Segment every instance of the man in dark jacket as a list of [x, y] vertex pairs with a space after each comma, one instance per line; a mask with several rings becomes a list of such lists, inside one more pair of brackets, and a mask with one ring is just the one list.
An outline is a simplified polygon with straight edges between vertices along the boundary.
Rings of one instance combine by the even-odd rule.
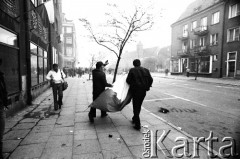
[[[112, 87], [112, 85], [106, 82], [106, 76], [104, 72], [103, 71], [104, 67], [108, 64], [107, 63], [103, 64], [104, 63], [100, 61], [96, 63], [96, 70], [95, 68], [92, 72], [93, 90], [93, 102], [105, 89], [105, 87]], [[92, 108], [91, 106], [89, 114], [89, 118], [90, 122], [94, 122], [94, 117], [96, 117], [96, 108]], [[101, 111], [101, 117], [103, 117], [107, 116], [107, 113], [105, 111]]]
[[[3, 159], [2, 148], [3, 150], [3, 145], [2, 141], [5, 127], [5, 114], [4, 110], [5, 106], [7, 109], [7, 91], [5, 82], [4, 77], [4, 73], [0, 71], [0, 159]], [[0, 67], [2, 64], [2, 59], [0, 59]]]
[[132, 95], [133, 111], [134, 117], [133, 115], [132, 121], [135, 125], [134, 128], [138, 130], [142, 129], [141, 128], [141, 125], [139, 115], [141, 110], [141, 106], [144, 99], [146, 95], [146, 90], [147, 92], [150, 88], [153, 82], [153, 78], [152, 78], [148, 69], [141, 67], [141, 63], [139, 59], [135, 59], [133, 62], [134, 68], [131, 68], [127, 77], [126, 81], [130, 86], [129, 90]]

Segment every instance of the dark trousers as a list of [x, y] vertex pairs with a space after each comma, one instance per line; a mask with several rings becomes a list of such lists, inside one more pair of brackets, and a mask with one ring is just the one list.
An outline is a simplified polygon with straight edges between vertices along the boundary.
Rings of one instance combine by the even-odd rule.
[[4, 158], [3, 157], [2, 155], [4, 155], [2, 153], [3, 145], [2, 141], [5, 127], [5, 113], [4, 109], [2, 105], [0, 105], [0, 159]]
[[62, 105], [63, 92], [62, 89], [62, 83], [56, 84], [54, 83], [52, 87], [53, 93], [54, 105], [54, 109], [57, 110], [58, 109], [58, 105]]
[[146, 91], [145, 90], [137, 89], [133, 89], [135, 90], [131, 90], [132, 96], [133, 109], [133, 113], [134, 115], [132, 119], [134, 122], [136, 126], [140, 126], [141, 125], [140, 121], [140, 117], [139, 117], [141, 109], [141, 106], [146, 95]]
[[[90, 110], [89, 115], [93, 117], [96, 117], [96, 108], [92, 108], [91, 106]], [[93, 93], [93, 102], [96, 98], [97, 100], [97, 97], [101, 94], [96, 94], [94, 95]], [[101, 115], [105, 115], [106, 113], [106, 112], [101, 110]]]
[[187, 77], [189, 77], [190, 73], [188, 71], [187, 73]]

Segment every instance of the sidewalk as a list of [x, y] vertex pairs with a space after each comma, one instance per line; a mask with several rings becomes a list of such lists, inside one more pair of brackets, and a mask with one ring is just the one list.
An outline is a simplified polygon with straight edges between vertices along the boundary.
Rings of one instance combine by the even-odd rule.
[[[109, 113], [108, 117], [104, 118], [100, 118], [100, 112], [98, 109], [94, 124], [90, 124], [88, 117], [88, 106], [92, 101], [92, 82], [85, 79], [73, 78], [68, 78], [69, 88], [64, 92], [63, 107], [61, 111], [54, 111], [53, 106], [52, 93], [51, 89], [47, 90], [34, 101], [32, 106], [27, 107], [25, 110], [6, 120], [6, 129], [4, 137], [4, 146], [5, 158], [16, 159], [24, 158], [45, 159], [111, 159], [115, 158], [120, 159], [128, 159], [145, 158], [142, 156], [144, 147], [143, 133], [148, 130], [142, 127], [141, 131], [136, 131], [131, 123], [132, 113], [132, 105], [130, 104], [123, 109], [123, 111], [115, 113]], [[162, 119], [149, 112], [143, 108], [141, 112], [141, 124], [151, 130], [159, 130], [160, 136], [163, 130], [170, 130], [169, 134], [164, 140], [161, 146], [162, 150], [157, 146], [158, 158], [163, 159], [168, 158], [163, 153], [170, 156], [172, 147], [180, 144], [175, 142], [176, 137], [184, 137], [191, 143], [193, 142], [189, 135], [176, 128]], [[206, 148], [200, 145], [199, 150], [199, 155], [201, 159], [208, 159]], [[193, 153], [193, 147], [190, 143], [190, 153]]]
[[236, 79], [226, 78], [211, 78], [201, 77], [197, 77], [197, 80], [195, 80], [195, 76], [185, 77], [187, 76], [181, 75], [174, 75], [168, 74], [168, 76], [167, 76], [163, 73], [151, 73], [153, 77], [168, 78], [172, 79], [185, 80], [190, 80], [198, 82], [210, 83], [215, 84], [221, 85], [236, 86], [240, 86], [240, 80]]

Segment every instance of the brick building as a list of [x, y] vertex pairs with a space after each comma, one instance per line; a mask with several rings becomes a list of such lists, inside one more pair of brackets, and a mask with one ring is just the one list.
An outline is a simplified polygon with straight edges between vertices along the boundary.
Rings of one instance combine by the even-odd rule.
[[[238, 6], [237, 1], [211, 0], [197, 0], [190, 4], [187, 8], [177, 21], [172, 26], [171, 66], [170, 70], [172, 74], [184, 74], [187, 68], [189, 68], [192, 75], [198, 73], [198, 75], [208, 77], [238, 77], [237, 65], [239, 69], [239, 58], [237, 61], [237, 53], [240, 47], [239, 43], [239, 39], [231, 40], [231, 42], [227, 39], [230, 37], [232, 38], [234, 32], [234, 36], [239, 36], [239, 32], [233, 31], [229, 31], [229, 28], [234, 27], [239, 27], [239, 14], [238, 9], [233, 8], [230, 12], [229, 9], [233, 4]], [[231, 11], [232, 11], [235, 16], [229, 20], [229, 15]], [[232, 58], [227, 61], [228, 56]], [[231, 51], [232, 48], [236, 48], [234, 49]]]

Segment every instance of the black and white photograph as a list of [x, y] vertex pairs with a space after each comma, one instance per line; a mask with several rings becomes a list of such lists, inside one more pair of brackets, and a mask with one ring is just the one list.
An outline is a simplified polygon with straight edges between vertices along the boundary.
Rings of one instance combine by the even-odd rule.
[[240, 0], [234, 0], [0, 0], [0, 159], [146, 159], [150, 158], [165, 159], [240, 159]]

